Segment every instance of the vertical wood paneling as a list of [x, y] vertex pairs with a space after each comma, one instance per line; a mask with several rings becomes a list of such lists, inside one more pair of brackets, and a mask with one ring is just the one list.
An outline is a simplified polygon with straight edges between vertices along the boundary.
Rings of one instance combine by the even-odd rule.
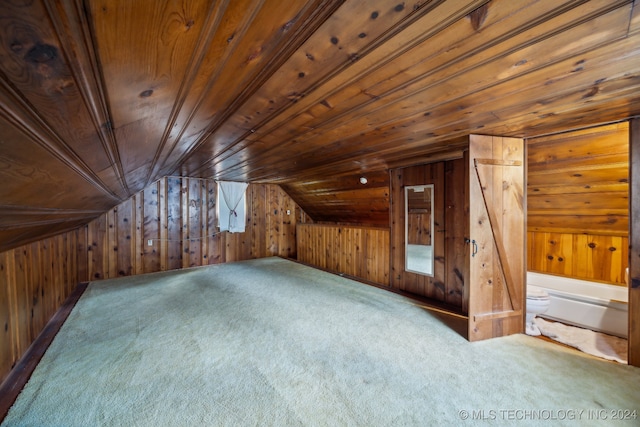
[[432, 165], [431, 178], [438, 190], [434, 192], [434, 228], [433, 232], [434, 254], [434, 277], [427, 278], [429, 285], [429, 296], [439, 301], [446, 301], [446, 284], [448, 280], [446, 273], [446, 258], [445, 237], [447, 224], [445, 222], [445, 197], [446, 193], [452, 190], [445, 182], [445, 165], [449, 162], [437, 162]]
[[[86, 268], [91, 278], [96, 279], [145, 273], [277, 255], [295, 257], [296, 251], [295, 230], [299, 209], [279, 186], [251, 184], [247, 191], [248, 215], [245, 233], [217, 233], [215, 208], [216, 185], [214, 181], [191, 178], [169, 177], [156, 182], [90, 223], [87, 228], [91, 244]], [[107, 254], [111, 250], [115, 255]]]
[[268, 197], [265, 201], [267, 207], [266, 218], [268, 243], [267, 248], [270, 251], [274, 251], [278, 244], [281, 222], [281, 206], [279, 202], [279, 195], [275, 187], [270, 187], [268, 190]]
[[201, 243], [200, 258], [198, 265], [204, 265], [208, 264], [208, 248], [209, 238], [208, 233], [209, 229], [208, 226], [209, 222], [208, 199], [208, 180], [199, 180], [198, 182], [200, 194], [200, 202], [199, 207], [201, 214], [201, 219], [199, 223], [199, 234], [201, 236]]
[[[250, 207], [246, 233], [216, 233], [215, 201], [216, 185], [213, 181], [187, 178], [168, 178], [157, 182], [79, 229], [0, 253], [0, 383], [77, 284], [82, 281], [132, 275], [196, 265], [211, 264], [273, 255], [296, 254], [295, 228], [299, 218], [308, 218], [279, 187], [268, 185], [250, 185], [247, 195]], [[268, 229], [265, 220], [267, 213], [271, 213]], [[150, 238], [153, 245], [146, 244]]]
[[[142, 191], [143, 201], [142, 205], [144, 210], [143, 215], [143, 231], [142, 235], [143, 239], [143, 272], [146, 273], [161, 271], [160, 254], [161, 250], [160, 229], [160, 206], [159, 181], [154, 183]], [[147, 244], [151, 241], [151, 245]]]
[[[75, 262], [75, 268], [71, 270], [72, 274], [77, 273], [78, 279], [77, 281], [81, 282], [90, 280], [88, 267], [89, 263], [88, 230], [88, 225], [77, 229], [74, 236], [70, 239], [72, 242], [76, 242], [75, 250], [76, 256], [73, 258]], [[75, 284], [72, 284], [72, 291], [75, 287]]]
[[104, 259], [105, 253], [105, 246], [108, 241], [104, 236], [106, 235], [106, 215], [102, 215], [88, 225], [87, 231], [88, 233], [87, 239], [88, 245], [88, 264], [89, 280], [96, 280], [106, 278], [104, 268], [108, 264], [108, 260]]
[[404, 199], [403, 192], [397, 189], [403, 188], [403, 180], [405, 169], [390, 170], [391, 195], [390, 212], [390, 250], [391, 254], [390, 269], [390, 286], [400, 290], [403, 285], [405, 260], [404, 235], [402, 228], [404, 223]]
[[144, 223], [144, 200], [143, 193], [140, 193], [133, 198], [133, 202], [135, 207], [135, 239], [133, 243], [135, 250], [135, 263], [134, 274], [140, 274], [144, 273], [143, 258], [144, 260], [144, 241], [143, 237]]
[[118, 206], [113, 209], [109, 210], [106, 214], [107, 243], [106, 250], [107, 264], [107, 269], [105, 269], [105, 277], [111, 278], [113, 277], [117, 277], [118, 259], [118, 240], [116, 237], [118, 234], [117, 224], [118, 212]]
[[25, 285], [16, 283], [15, 270], [15, 263], [14, 252], [21, 248], [3, 252], [0, 259], [3, 263], [1, 282], [6, 295], [4, 303], [6, 304], [3, 308], [5, 321], [4, 326], [5, 335], [7, 339], [0, 349], [3, 355], [0, 357], [3, 361], [1, 376], [4, 379], [21, 354], [26, 348], [21, 348], [18, 337], [21, 329], [28, 327], [28, 325], [19, 323], [18, 315], [20, 310], [25, 308], [18, 305], [17, 294], [17, 288]]
[[[216, 212], [216, 184], [209, 180], [206, 182], [207, 188], [207, 211], [206, 234], [208, 242], [207, 243], [207, 264], [213, 264], [223, 263], [227, 260], [224, 255], [223, 234], [217, 233], [216, 230], [216, 223], [217, 219]], [[251, 214], [256, 215], [252, 209]]]
[[0, 253], [0, 382], [2, 382], [11, 369], [44, 327], [48, 321], [78, 282], [77, 259], [79, 255], [78, 238], [86, 235], [75, 230], [64, 234], [52, 237]]
[[[168, 253], [168, 216], [169, 214], [168, 209], [160, 209], [159, 213], [161, 226], [159, 231], [160, 233], [160, 237], [157, 243], [161, 247], [160, 251], [163, 253]], [[167, 203], [168, 191], [167, 189], [168, 185], [168, 180], [161, 180], [158, 182], [159, 186], [158, 200], [161, 206]], [[169, 269], [167, 265], [168, 260], [167, 257], [162, 257], [160, 261], [160, 267], [161, 271], [165, 271]]]
[[165, 197], [166, 209], [161, 210], [164, 214], [164, 220], [163, 227], [165, 230], [164, 240], [160, 241], [163, 252], [167, 254], [163, 259], [167, 270], [179, 269], [182, 265], [182, 253], [180, 245], [170, 244], [170, 242], [180, 242], [182, 238], [182, 215], [181, 178], [168, 177], [165, 181], [166, 196]]
[[57, 307], [68, 293], [65, 293], [60, 287], [60, 278], [57, 274], [56, 267], [56, 263], [60, 253], [62, 253], [57, 246], [57, 243], [60, 237], [56, 238], [50, 238], [39, 241], [43, 255], [41, 259], [43, 275], [43, 282], [48, 289], [49, 297], [49, 302], [52, 307]]
[[27, 246], [27, 256], [26, 269], [29, 274], [30, 290], [31, 319], [30, 336], [31, 341], [36, 337], [45, 324], [48, 319], [43, 317], [45, 313], [38, 307], [44, 304], [44, 290], [42, 287], [42, 269], [38, 269], [28, 268], [32, 265], [42, 265], [40, 257], [40, 242], [35, 242]]
[[[113, 237], [118, 244], [114, 248], [117, 254], [116, 259], [117, 265], [115, 274], [118, 276], [128, 276], [133, 274], [135, 258], [133, 255], [135, 250], [132, 238], [135, 234], [135, 230], [131, 224], [135, 224], [134, 217], [133, 200], [129, 199], [117, 207], [114, 211], [117, 215], [115, 221], [116, 232]], [[118, 239], [115, 239], [117, 235], [122, 237]]]
[[263, 216], [259, 209], [254, 209], [253, 206], [258, 206], [266, 200], [267, 186], [258, 186], [260, 187], [250, 189], [249, 193], [251, 197], [248, 199], [248, 203], [251, 208], [251, 237], [252, 245], [251, 252], [259, 258], [265, 250], [264, 244], [269, 226], [267, 225], [270, 221], [271, 216], [268, 210]]
[[535, 232], [529, 231], [527, 235], [528, 261], [528, 270], [577, 278], [584, 280], [601, 281], [616, 285], [625, 286], [625, 271], [628, 265], [629, 247], [629, 238], [625, 236], [615, 236], [549, 232]]
[[[445, 166], [445, 182], [457, 191], [445, 191], [444, 212], [445, 236], [445, 259], [451, 261], [446, 263], [445, 302], [450, 305], [463, 307], [462, 311], [466, 312], [463, 306], [464, 286], [464, 269], [467, 250], [464, 239], [468, 236], [468, 211], [465, 207], [468, 196], [466, 189], [467, 171], [465, 159], [448, 162]], [[465, 156], [469, 153], [465, 151]]]
[[304, 263], [337, 273], [355, 277], [384, 286], [389, 286], [389, 230], [380, 228], [324, 224], [298, 224], [296, 233], [297, 237], [297, 259]]
[[15, 355], [16, 347], [14, 331], [13, 313], [14, 305], [12, 299], [14, 286], [11, 282], [7, 261], [8, 256], [13, 254], [9, 251], [0, 253], [0, 341], [2, 344], [0, 347], [0, 384], [10, 370], [16, 359]]
[[282, 221], [282, 229], [279, 242], [279, 255], [283, 257], [292, 258], [296, 257], [295, 245], [291, 244], [296, 241], [296, 220], [299, 209], [291, 198], [287, 196], [285, 192], [280, 187], [276, 187], [281, 194], [282, 206], [284, 207], [280, 210], [283, 212]]
[[25, 351], [31, 341], [31, 322], [32, 308], [30, 304], [29, 291], [32, 284], [28, 275], [27, 256], [28, 246], [24, 246], [14, 251], [14, 279], [16, 283], [22, 284], [22, 286], [17, 286], [14, 295], [16, 306], [22, 308], [17, 313], [16, 325], [18, 325], [17, 336], [16, 334], [18, 348]]
[[[461, 312], [466, 305], [463, 301], [465, 282], [464, 274], [465, 268], [465, 247], [464, 240], [468, 233], [468, 212], [465, 207], [466, 195], [466, 167], [465, 160], [461, 158], [394, 170], [391, 174], [391, 270], [391, 286], [399, 290], [427, 297], [439, 304], [444, 304], [451, 310]], [[405, 271], [405, 233], [404, 186], [434, 184], [434, 203], [432, 210], [434, 225], [431, 235], [434, 246], [434, 276], [426, 276]], [[411, 224], [415, 231], [419, 228], [423, 233], [427, 231], [423, 226]]]
[[56, 307], [59, 307], [64, 301], [67, 294], [64, 293], [63, 272], [63, 260], [65, 259], [64, 252], [65, 248], [63, 243], [65, 234], [51, 242], [51, 246], [54, 250], [52, 252], [52, 266], [53, 264], [52, 274], [55, 292]]
[[182, 198], [183, 236], [182, 234], [183, 248], [183, 260], [182, 267], [184, 268], [202, 265], [202, 247], [206, 234], [202, 232], [201, 224], [203, 219], [202, 214], [202, 197], [200, 191], [200, 180], [196, 179], [188, 179], [183, 179]]

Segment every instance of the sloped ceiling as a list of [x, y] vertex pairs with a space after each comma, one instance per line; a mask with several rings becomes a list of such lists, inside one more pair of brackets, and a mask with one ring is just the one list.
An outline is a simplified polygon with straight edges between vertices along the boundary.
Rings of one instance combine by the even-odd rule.
[[[83, 224], [165, 175], [173, 175], [280, 184], [316, 220], [388, 225], [388, 169], [452, 156], [464, 146], [465, 137], [471, 133], [526, 137], [628, 118], [640, 113], [640, 7], [629, 0], [560, 1], [462, 0], [400, 2], [377, 0], [66, 0], [2, 0], [0, 14], [0, 251]], [[357, 183], [360, 174], [370, 178], [367, 187]]]

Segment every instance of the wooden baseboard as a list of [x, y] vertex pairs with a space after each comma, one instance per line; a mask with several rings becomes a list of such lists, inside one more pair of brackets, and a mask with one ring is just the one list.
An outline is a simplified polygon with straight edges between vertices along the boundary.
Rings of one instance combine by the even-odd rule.
[[72, 310], [88, 286], [89, 282], [81, 282], [52, 317], [38, 336], [20, 359], [0, 386], [0, 423], [4, 420], [9, 410], [28, 381], [33, 372]]

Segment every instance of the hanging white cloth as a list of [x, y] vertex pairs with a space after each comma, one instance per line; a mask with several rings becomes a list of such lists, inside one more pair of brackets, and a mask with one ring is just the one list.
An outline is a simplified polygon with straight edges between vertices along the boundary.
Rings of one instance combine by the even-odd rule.
[[246, 203], [245, 194], [248, 183], [217, 181], [219, 190], [217, 195], [218, 219], [218, 223], [220, 231], [241, 232], [245, 232], [246, 216]]

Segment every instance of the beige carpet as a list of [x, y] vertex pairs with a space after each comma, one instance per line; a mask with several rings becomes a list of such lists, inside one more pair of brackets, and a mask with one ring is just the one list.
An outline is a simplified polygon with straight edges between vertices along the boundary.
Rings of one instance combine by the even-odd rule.
[[618, 337], [586, 329], [551, 321], [537, 317], [533, 320], [542, 334], [554, 340], [578, 349], [586, 353], [608, 360], [614, 361], [625, 364], [627, 363], [627, 340], [623, 338]]

